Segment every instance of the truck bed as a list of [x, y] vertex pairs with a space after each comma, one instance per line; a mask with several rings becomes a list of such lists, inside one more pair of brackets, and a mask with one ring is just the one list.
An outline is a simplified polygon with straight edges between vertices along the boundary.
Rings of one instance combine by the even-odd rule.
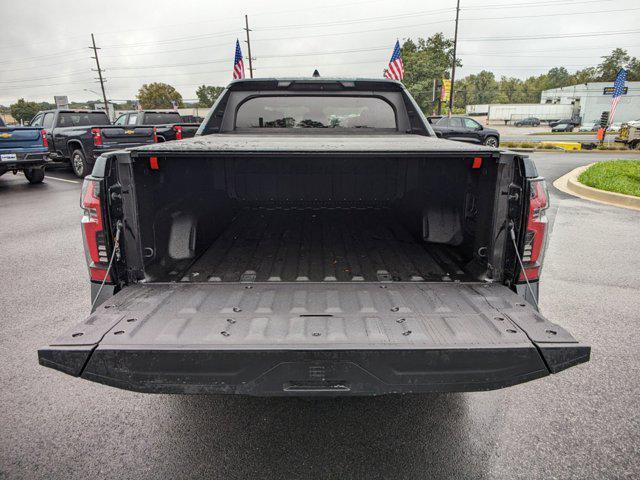
[[403, 392], [430, 392], [484, 390], [502, 387], [538, 378], [588, 360], [589, 348], [577, 343], [565, 330], [547, 321], [505, 286], [494, 284], [405, 282], [392, 283], [351, 282], [347, 283], [193, 283], [139, 284], [125, 288], [85, 320], [39, 351], [39, 363], [90, 380], [135, 391], [173, 393], [236, 393], [258, 395], [366, 395]]
[[200, 257], [183, 272], [174, 272], [174, 277], [183, 281], [221, 281], [225, 282], [262, 281], [437, 281], [468, 280], [453, 248], [442, 245], [426, 244], [410, 233], [391, 209], [328, 210], [244, 209], [231, 224]]

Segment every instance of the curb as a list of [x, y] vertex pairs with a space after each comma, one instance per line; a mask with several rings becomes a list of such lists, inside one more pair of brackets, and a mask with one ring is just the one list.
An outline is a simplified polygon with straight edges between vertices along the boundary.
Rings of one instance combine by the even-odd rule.
[[636, 150], [595, 150], [597, 149], [589, 150], [584, 149], [580, 150], [564, 150], [559, 148], [557, 149], [546, 149], [526, 148], [514, 147], [516, 148], [505, 147], [508, 151], [522, 152], [533, 153], [531, 152], [540, 153], [552, 153], [559, 154], [557, 153], [578, 154], [606, 154], [619, 153], [635, 155], [639, 155], [640, 151]]
[[576, 168], [553, 182], [553, 186], [565, 193], [584, 199], [613, 206], [640, 211], [640, 197], [597, 189], [584, 185], [578, 181], [578, 176], [593, 164]]

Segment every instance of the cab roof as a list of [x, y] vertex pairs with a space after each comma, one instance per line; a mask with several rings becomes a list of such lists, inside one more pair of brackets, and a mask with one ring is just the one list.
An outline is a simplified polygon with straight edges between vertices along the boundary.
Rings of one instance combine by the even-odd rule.
[[283, 90], [290, 89], [303, 90], [308, 89], [313, 90], [317, 89], [326, 90], [369, 90], [400, 91], [405, 89], [401, 82], [395, 80], [380, 78], [336, 77], [285, 77], [283, 78], [259, 78], [234, 80], [228, 86], [228, 90]]

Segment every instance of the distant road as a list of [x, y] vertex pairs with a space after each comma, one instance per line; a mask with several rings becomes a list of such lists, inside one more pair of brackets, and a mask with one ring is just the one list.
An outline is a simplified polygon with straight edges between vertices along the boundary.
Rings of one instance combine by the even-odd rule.
[[[501, 135], [501, 141], [510, 141], [523, 142], [528, 141], [532, 142], [545, 141], [564, 141], [587, 142], [597, 142], [596, 134], [590, 135], [579, 135], [568, 133], [565, 135], [536, 135], [507, 133]], [[610, 134], [605, 136], [605, 141], [613, 142], [616, 134]]]

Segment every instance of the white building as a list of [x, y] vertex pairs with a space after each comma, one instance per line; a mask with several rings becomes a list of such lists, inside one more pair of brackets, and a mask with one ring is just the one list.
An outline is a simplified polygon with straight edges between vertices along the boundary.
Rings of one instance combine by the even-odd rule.
[[[574, 113], [581, 118], [583, 122], [599, 122], [602, 112], [609, 111], [612, 98], [613, 82], [591, 82], [588, 83], [546, 90], [541, 93], [541, 104], [572, 105]], [[622, 96], [615, 114], [614, 122], [619, 123], [627, 121], [640, 119], [640, 81], [626, 82], [627, 93]]]

